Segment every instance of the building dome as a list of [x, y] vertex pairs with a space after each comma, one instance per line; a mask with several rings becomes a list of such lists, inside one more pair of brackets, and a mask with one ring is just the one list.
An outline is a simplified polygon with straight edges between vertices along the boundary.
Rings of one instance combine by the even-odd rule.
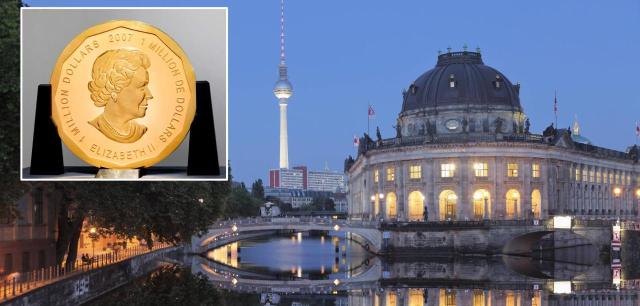
[[439, 55], [436, 67], [426, 72], [416, 79], [409, 87], [404, 96], [402, 109], [402, 113], [418, 110], [433, 110], [437, 111], [443, 109], [477, 109], [481, 110], [494, 109], [516, 111], [521, 111], [519, 96], [519, 85], [513, 85], [506, 76], [494, 68], [484, 65], [480, 52], [450, 52]]

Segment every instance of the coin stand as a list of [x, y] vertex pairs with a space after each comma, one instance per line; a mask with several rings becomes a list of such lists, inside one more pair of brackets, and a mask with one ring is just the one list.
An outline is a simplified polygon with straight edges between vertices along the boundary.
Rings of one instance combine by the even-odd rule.
[[196, 113], [190, 129], [188, 166], [187, 171], [187, 175], [220, 175], [220, 166], [219, 166], [214, 122], [209, 81], [196, 81]]
[[51, 85], [47, 84], [41, 84], [38, 87], [34, 127], [30, 171], [30, 175], [59, 175], [64, 173], [64, 167], [62, 153], [62, 144], [56, 128], [51, 118]]
[[[210, 86], [208, 81], [196, 81], [196, 113], [190, 128], [189, 149], [188, 157], [187, 176], [215, 176], [220, 175], [214, 121], [212, 109]], [[56, 128], [51, 118], [51, 85], [42, 83], [38, 88], [31, 160], [29, 175], [61, 175], [65, 173], [65, 169], [62, 154], [62, 144]], [[153, 167], [146, 169], [139, 169], [140, 176], [153, 172], [163, 172], [162, 167]], [[99, 170], [94, 167], [84, 167], [92, 169], [93, 174]], [[129, 173], [127, 179], [137, 175]], [[114, 178], [124, 178], [122, 177], [110, 177]]]

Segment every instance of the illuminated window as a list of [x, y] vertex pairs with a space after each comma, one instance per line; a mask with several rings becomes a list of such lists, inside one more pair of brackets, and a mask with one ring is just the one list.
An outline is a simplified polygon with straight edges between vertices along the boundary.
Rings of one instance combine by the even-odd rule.
[[629, 175], [627, 175], [627, 185], [631, 185], [631, 176]]
[[589, 173], [589, 181], [593, 183], [595, 180], [595, 172], [594, 170], [590, 170]]
[[508, 163], [507, 166], [507, 170], [508, 177], [518, 177], [518, 164], [516, 163]]
[[580, 170], [581, 169], [577, 168], [575, 170], [575, 179], [578, 183], [580, 180]]
[[379, 181], [379, 170], [377, 169], [375, 170], [374, 171], [374, 183], [378, 183]]
[[514, 189], [511, 189], [507, 192], [506, 197], [506, 207], [505, 211], [507, 220], [508, 219], [516, 219], [516, 217], [520, 215], [520, 206], [521, 202], [520, 199], [520, 195], [518, 191]]
[[454, 88], [455, 87], [457, 82], [456, 83], [454, 74], [450, 74], [449, 81], [449, 86], [450, 88]]
[[394, 181], [395, 179], [395, 169], [393, 168], [387, 168], [386, 171], [386, 180], [389, 181]]
[[420, 179], [421, 177], [421, 166], [419, 165], [412, 165], [414, 166], [410, 166], [410, 179]]
[[473, 306], [485, 306], [485, 295], [483, 290], [474, 290], [473, 293]]
[[455, 306], [457, 305], [456, 298], [456, 293], [454, 290], [448, 289], [440, 289], [439, 296], [439, 302], [438, 304], [442, 306]]
[[409, 298], [408, 305], [411, 306], [421, 306], [425, 304], [425, 300], [424, 293], [422, 289], [409, 289]]
[[601, 173], [599, 169], [596, 173], [596, 183], [601, 183], [602, 174]]
[[446, 164], [441, 164], [441, 177], [453, 177], [455, 172], [455, 164], [451, 163], [444, 163]]
[[583, 182], [587, 182], [588, 180], [588, 173], [586, 168], [582, 169], [582, 180]]
[[611, 173], [609, 175], [609, 184], [614, 184], [614, 175], [615, 174]]
[[474, 167], [475, 176], [478, 177], [487, 177], [488, 175], [488, 165], [489, 164], [480, 162], [481, 163], [474, 163], [473, 167]]
[[532, 177], [535, 178], [539, 178], [540, 176], [540, 164], [535, 163], [533, 164], [532, 165]]
[[615, 175], [615, 184], [620, 184], [620, 176], [617, 172]]

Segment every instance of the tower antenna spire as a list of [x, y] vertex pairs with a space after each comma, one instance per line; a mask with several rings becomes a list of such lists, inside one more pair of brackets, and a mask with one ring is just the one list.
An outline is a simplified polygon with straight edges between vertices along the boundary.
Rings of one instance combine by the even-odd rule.
[[285, 26], [284, 3], [284, 0], [281, 0], [281, 4], [280, 6], [281, 10], [280, 25], [280, 63], [281, 65], [285, 65], [285, 32], [284, 34]]

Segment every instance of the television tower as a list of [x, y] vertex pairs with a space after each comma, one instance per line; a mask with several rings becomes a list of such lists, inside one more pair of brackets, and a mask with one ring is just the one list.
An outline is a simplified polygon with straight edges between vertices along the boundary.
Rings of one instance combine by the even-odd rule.
[[287, 120], [287, 111], [288, 99], [293, 95], [293, 89], [291, 84], [288, 79], [287, 72], [287, 68], [285, 60], [285, 45], [284, 22], [284, 0], [281, 0], [280, 36], [280, 52], [279, 75], [279, 79], [276, 83], [273, 90], [274, 95], [278, 98], [280, 110], [280, 155], [279, 168], [283, 169], [289, 168], [288, 157], [288, 143]]

